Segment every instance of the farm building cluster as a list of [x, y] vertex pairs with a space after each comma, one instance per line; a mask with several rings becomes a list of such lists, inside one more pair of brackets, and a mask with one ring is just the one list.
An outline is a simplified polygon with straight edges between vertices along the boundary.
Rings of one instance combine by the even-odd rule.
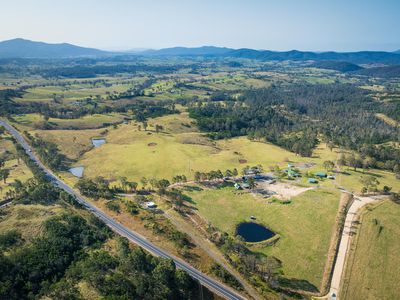
[[[262, 173], [262, 169], [258, 167], [249, 167], [245, 168], [243, 176], [234, 180], [234, 186], [236, 190], [242, 190], [249, 189], [252, 193], [257, 194], [265, 198], [269, 198], [273, 196], [281, 200], [287, 200], [307, 190], [312, 189], [312, 187], [303, 187], [287, 182], [277, 181], [277, 178], [286, 178], [289, 180], [295, 180], [302, 177], [301, 171], [292, 164], [288, 164], [287, 168], [279, 171], [277, 176], [271, 173]], [[322, 172], [316, 172], [312, 174], [307, 172], [307, 182], [311, 184], [317, 184], [320, 180], [329, 179], [335, 179], [334, 175], [329, 174]], [[230, 180], [227, 177], [226, 180]]]

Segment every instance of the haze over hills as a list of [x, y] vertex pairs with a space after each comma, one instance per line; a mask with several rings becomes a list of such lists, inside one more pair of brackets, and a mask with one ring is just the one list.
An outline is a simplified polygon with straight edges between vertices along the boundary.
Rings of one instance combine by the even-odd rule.
[[0, 42], [0, 58], [58, 58], [73, 57], [96, 56], [102, 56], [110, 54], [109, 52], [91, 48], [87, 48], [74, 45], [66, 43], [56, 44], [52, 44], [41, 42], [32, 41], [20, 38], [14, 39]]
[[282, 52], [271, 51], [267, 50], [263, 51], [264, 50], [259, 51], [250, 49], [238, 49], [240, 50], [235, 50], [227, 54], [228, 56], [235, 57], [250, 58], [264, 60], [275, 60], [279, 61], [288, 60], [308, 60], [321, 61], [325, 60], [332, 61], [345, 61], [358, 64], [373, 63], [397, 64], [400, 63], [400, 55], [394, 53], [379, 51], [370, 51], [348, 52], [323, 52], [321, 53], [305, 51], [299, 51], [295, 50]]
[[206, 56], [213, 55], [224, 55], [229, 53], [235, 49], [223, 47], [209, 46], [203, 46], [201, 47], [190, 48], [188, 47], [177, 47], [167, 48], [156, 50], [149, 50], [141, 52], [140, 54], [145, 55], [150, 55], [171, 56], [195, 56], [208, 55]]
[[164, 56], [218, 56], [244, 58], [264, 60], [274, 60], [278, 61], [291, 60], [305, 61], [303, 60], [326, 61], [346, 61], [355, 64], [380, 63], [389, 64], [400, 64], [400, 52], [369, 51], [349, 52], [317, 52], [293, 50], [280, 52], [281, 51], [259, 50], [244, 48], [240, 49], [236, 49], [221, 47], [205, 46], [193, 48], [179, 47], [166, 48], [158, 50], [151, 50], [135, 53], [141, 55]]
[[344, 52], [317, 52], [293, 50], [280, 52], [267, 50], [244, 49], [235, 49], [223, 47], [207, 46], [191, 48], [185, 47], [175, 47], [156, 50], [133, 51], [123, 52], [112, 52], [91, 48], [87, 48], [65, 43], [59, 44], [52, 44], [41, 42], [37, 42], [18, 38], [11, 40], [0, 42], [0, 58], [55, 58], [78, 57], [94, 57], [114, 55], [124, 55], [128, 54], [132, 55], [153, 56], [206, 56], [244, 58], [263, 60], [267, 61], [272, 60], [278, 61], [291, 60], [304, 61], [308, 60], [317, 61], [338, 61], [356, 64], [381, 63], [386, 64], [400, 64], [400, 55], [399, 51], [394, 52], [374, 51]]

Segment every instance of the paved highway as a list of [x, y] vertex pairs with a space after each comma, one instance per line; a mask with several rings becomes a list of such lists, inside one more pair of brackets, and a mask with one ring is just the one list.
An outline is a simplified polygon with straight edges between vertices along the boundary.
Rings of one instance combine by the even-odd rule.
[[175, 263], [177, 267], [187, 272], [191, 276], [205, 286], [227, 299], [241, 300], [246, 299], [229, 287], [204, 274], [182, 260], [170, 254], [156, 246], [137, 233], [127, 228], [107, 215], [102, 211], [87, 201], [70, 187], [60, 179], [41, 163], [37, 156], [33, 153], [30, 147], [25, 140], [17, 130], [5, 121], [0, 121], [0, 126], [4, 126], [6, 130], [12, 134], [17, 141], [25, 150], [27, 154], [47, 175], [52, 181], [56, 185], [75, 197], [79, 203], [80, 203], [100, 219], [115, 232], [124, 237], [155, 255], [165, 258], [172, 259]]

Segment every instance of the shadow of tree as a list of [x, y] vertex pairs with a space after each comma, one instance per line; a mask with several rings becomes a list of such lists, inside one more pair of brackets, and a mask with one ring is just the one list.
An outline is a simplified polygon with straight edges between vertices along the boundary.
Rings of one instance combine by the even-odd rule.
[[198, 191], [202, 191], [203, 189], [201, 187], [197, 186], [185, 186], [183, 187], [182, 188], [182, 189], [189, 192]]
[[288, 278], [283, 277], [279, 278], [279, 284], [281, 288], [288, 288], [296, 290], [302, 290], [308, 292], [316, 293], [319, 292], [318, 288], [306, 280], [293, 278]]
[[365, 171], [365, 172], [363, 171], [357, 170], [354, 172], [362, 175], [367, 175], [379, 178], [380, 178], [384, 177], [380, 174], [375, 173], [370, 171]]

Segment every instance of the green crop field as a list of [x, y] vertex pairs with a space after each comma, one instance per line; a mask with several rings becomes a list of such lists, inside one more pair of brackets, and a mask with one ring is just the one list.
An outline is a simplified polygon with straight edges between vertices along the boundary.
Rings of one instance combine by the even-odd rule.
[[400, 261], [399, 255], [400, 247], [399, 237], [400, 233], [400, 206], [390, 201], [386, 201], [370, 210], [366, 210], [361, 220], [361, 224], [354, 241], [350, 258], [348, 264], [343, 291], [341, 298], [350, 300], [367, 299], [397, 299], [400, 294], [400, 271], [399, 267]]

